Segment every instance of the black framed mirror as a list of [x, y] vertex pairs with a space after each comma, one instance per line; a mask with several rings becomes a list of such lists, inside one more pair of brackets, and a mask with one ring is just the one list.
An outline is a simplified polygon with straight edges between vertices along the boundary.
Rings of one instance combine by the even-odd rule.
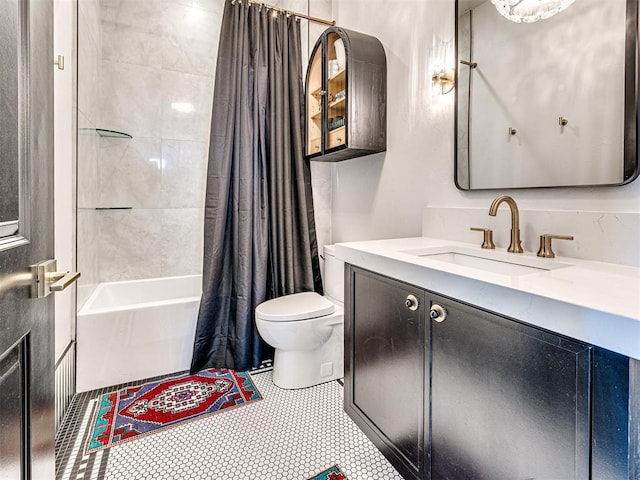
[[638, 0], [579, 0], [551, 18], [532, 23], [514, 23], [502, 17], [490, 0], [456, 0], [456, 90], [455, 183], [460, 190], [616, 185], [628, 184], [638, 176], [637, 144], [638, 78]]

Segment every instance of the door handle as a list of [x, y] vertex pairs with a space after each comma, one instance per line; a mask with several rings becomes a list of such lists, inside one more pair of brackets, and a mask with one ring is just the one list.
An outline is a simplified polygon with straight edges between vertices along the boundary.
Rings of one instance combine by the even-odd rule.
[[55, 272], [49, 277], [55, 282], [50, 285], [50, 291], [62, 291], [75, 281], [81, 276], [80, 272]]
[[52, 292], [61, 291], [66, 288], [80, 277], [80, 272], [57, 272], [57, 260], [51, 259], [35, 265], [31, 265], [32, 279], [30, 294], [31, 298], [43, 298], [47, 296]]

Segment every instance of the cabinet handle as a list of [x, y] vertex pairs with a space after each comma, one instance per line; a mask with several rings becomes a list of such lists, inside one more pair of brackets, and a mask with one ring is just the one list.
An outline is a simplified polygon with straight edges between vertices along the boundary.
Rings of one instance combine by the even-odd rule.
[[437, 304], [433, 304], [431, 307], [430, 312], [430, 318], [438, 322], [443, 322], [447, 317], [447, 310], [441, 306]]
[[405, 304], [405, 306], [411, 310], [412, 311], [416, 311], [419, 307], [419, 302], [417, 298], [413, 295], [411, 294], [406, 297]]

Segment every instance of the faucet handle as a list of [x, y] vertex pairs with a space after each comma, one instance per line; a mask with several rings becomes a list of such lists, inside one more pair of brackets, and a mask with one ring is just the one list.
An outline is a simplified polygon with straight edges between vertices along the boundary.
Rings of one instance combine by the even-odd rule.
[[482, 249], [495, 249], [495, 244], [493, 240], [493, 232], [491, 229], [478, 227], [471, 227], [470, 230], [473, 231], [480, 231], [484, 233], [483, 238]]
[[552, 249], [552, 239], [571, 240], [575, 238], [572, 236], [564, 235], [548, 234], [540, 235], [540, 246], [536, 256], [547, 258], [555, 258], [555, 255]]

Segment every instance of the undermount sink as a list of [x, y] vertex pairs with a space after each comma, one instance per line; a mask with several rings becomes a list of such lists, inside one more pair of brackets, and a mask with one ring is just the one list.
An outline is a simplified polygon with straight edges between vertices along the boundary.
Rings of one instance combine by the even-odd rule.
[[572, 266], [571, 264], [563, 263], [552, 260], [492, 250], [478, 250], [457, 246], [448, 246], [401, 251], [401, 253], [427, 258], [431, 260], [452, 264], [498, 274], [509, 275], [524, 275], [543, 272]]

